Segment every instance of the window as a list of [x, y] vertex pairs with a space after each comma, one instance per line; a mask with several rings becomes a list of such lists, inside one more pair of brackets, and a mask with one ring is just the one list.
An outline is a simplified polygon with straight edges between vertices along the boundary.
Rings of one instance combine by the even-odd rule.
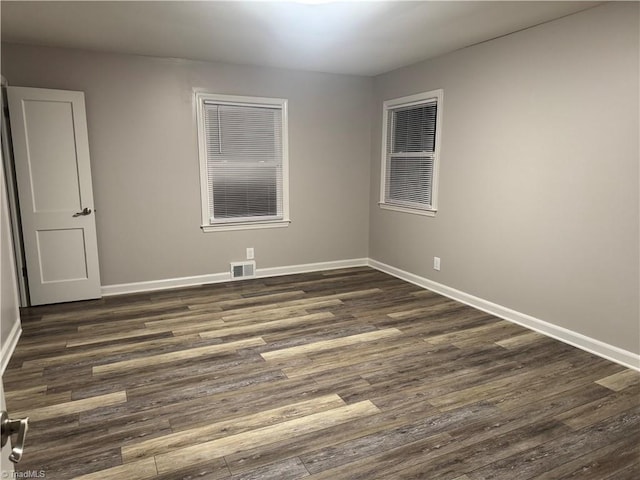
[[202, 227], [204, 231], [212, 231], [255, 228], [282, 227], [288, 225], [288, 172], [286, 99], [241, 97], [196, 93], [198, 135], [201, 179], [202, 213]]
[[380, 206], [384, 208], [418, 214], [433, 216], [437, 209], [437, 185], [443, 90], [438, 90], [384, 102], [383, 107], [383, 130], [381, 190]]

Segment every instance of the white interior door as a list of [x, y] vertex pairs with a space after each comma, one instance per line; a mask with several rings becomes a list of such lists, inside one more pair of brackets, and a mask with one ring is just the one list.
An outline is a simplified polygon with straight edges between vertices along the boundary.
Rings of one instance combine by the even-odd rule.
[[17, 87], [8, 87], [8, 97], [17, 184], [31, 304], [36, 305], [99, 298], [101, 294], [90, 163], [84, 97], [83, 92]]

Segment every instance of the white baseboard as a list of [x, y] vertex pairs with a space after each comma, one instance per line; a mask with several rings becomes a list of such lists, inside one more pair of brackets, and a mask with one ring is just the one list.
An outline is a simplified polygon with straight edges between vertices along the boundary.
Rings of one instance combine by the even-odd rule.
[[103, 296], [107, 296], [123, 294], [146, 292], [176, 288], [194, 286], [211, 283], [218, 283], [230, 280], [230, 272], [194, 276], [148, 281], [102, 286], [101, 291]]
[[411, 283], [453, 299], [495, 316], [515, 323], [553, 338], [629, 368], [640, 371], [640, 355], [634, 353], [568, 329], [494, 303], [422, 277], [385, 264], [369, 258], [369, 266]]
[[0, 374], [4, 374], [6, 368], [12, 356], [22, 332], [20, 319], [18, 316], [15, 320], [12, 328], [7, 338], [2, 339], [0, 362]]
[[[101, 291], [103, 296], [145, 292], [175, 288], [183, 287], [196, 286], [205, 284], [226, 282], [232, 280], [229, 272], [223, 272], [204, 275], [149, 281], [102, 286]], [[319, 271], [360, 266], [368, 266], [368, 258], [360, 258], [316, 263], [256, 269], [256, 278], [261, 278]]]
[[359, 259], [352, 259], [335, 261], [296, 265], [280, 267], [276, 267], [260, 269], [261, 268], [256, 269], [256, 277], [262, 278], [286, 275], [338, 269], [365, 266], [369, 265], [369, 258], [361, 258]]

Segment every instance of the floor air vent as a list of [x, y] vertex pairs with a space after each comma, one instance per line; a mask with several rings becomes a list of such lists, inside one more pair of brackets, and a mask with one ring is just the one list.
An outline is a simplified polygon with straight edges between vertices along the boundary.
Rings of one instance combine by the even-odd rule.
[[255, 261], [249, 261], [245, 262], [231, 262], [231, 278], [234, 279], [246, 278], [255, 277]]

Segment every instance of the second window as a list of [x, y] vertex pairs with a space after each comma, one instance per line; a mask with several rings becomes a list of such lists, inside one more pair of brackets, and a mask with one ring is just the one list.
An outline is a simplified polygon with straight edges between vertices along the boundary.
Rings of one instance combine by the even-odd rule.
[[380, 207], [427, 215], [434, 215], [437, 209], [437, 182], [439, 162], [439, 148], [442, 100], [442, 89], [430, 92], [383, 102], [383, 151]]

